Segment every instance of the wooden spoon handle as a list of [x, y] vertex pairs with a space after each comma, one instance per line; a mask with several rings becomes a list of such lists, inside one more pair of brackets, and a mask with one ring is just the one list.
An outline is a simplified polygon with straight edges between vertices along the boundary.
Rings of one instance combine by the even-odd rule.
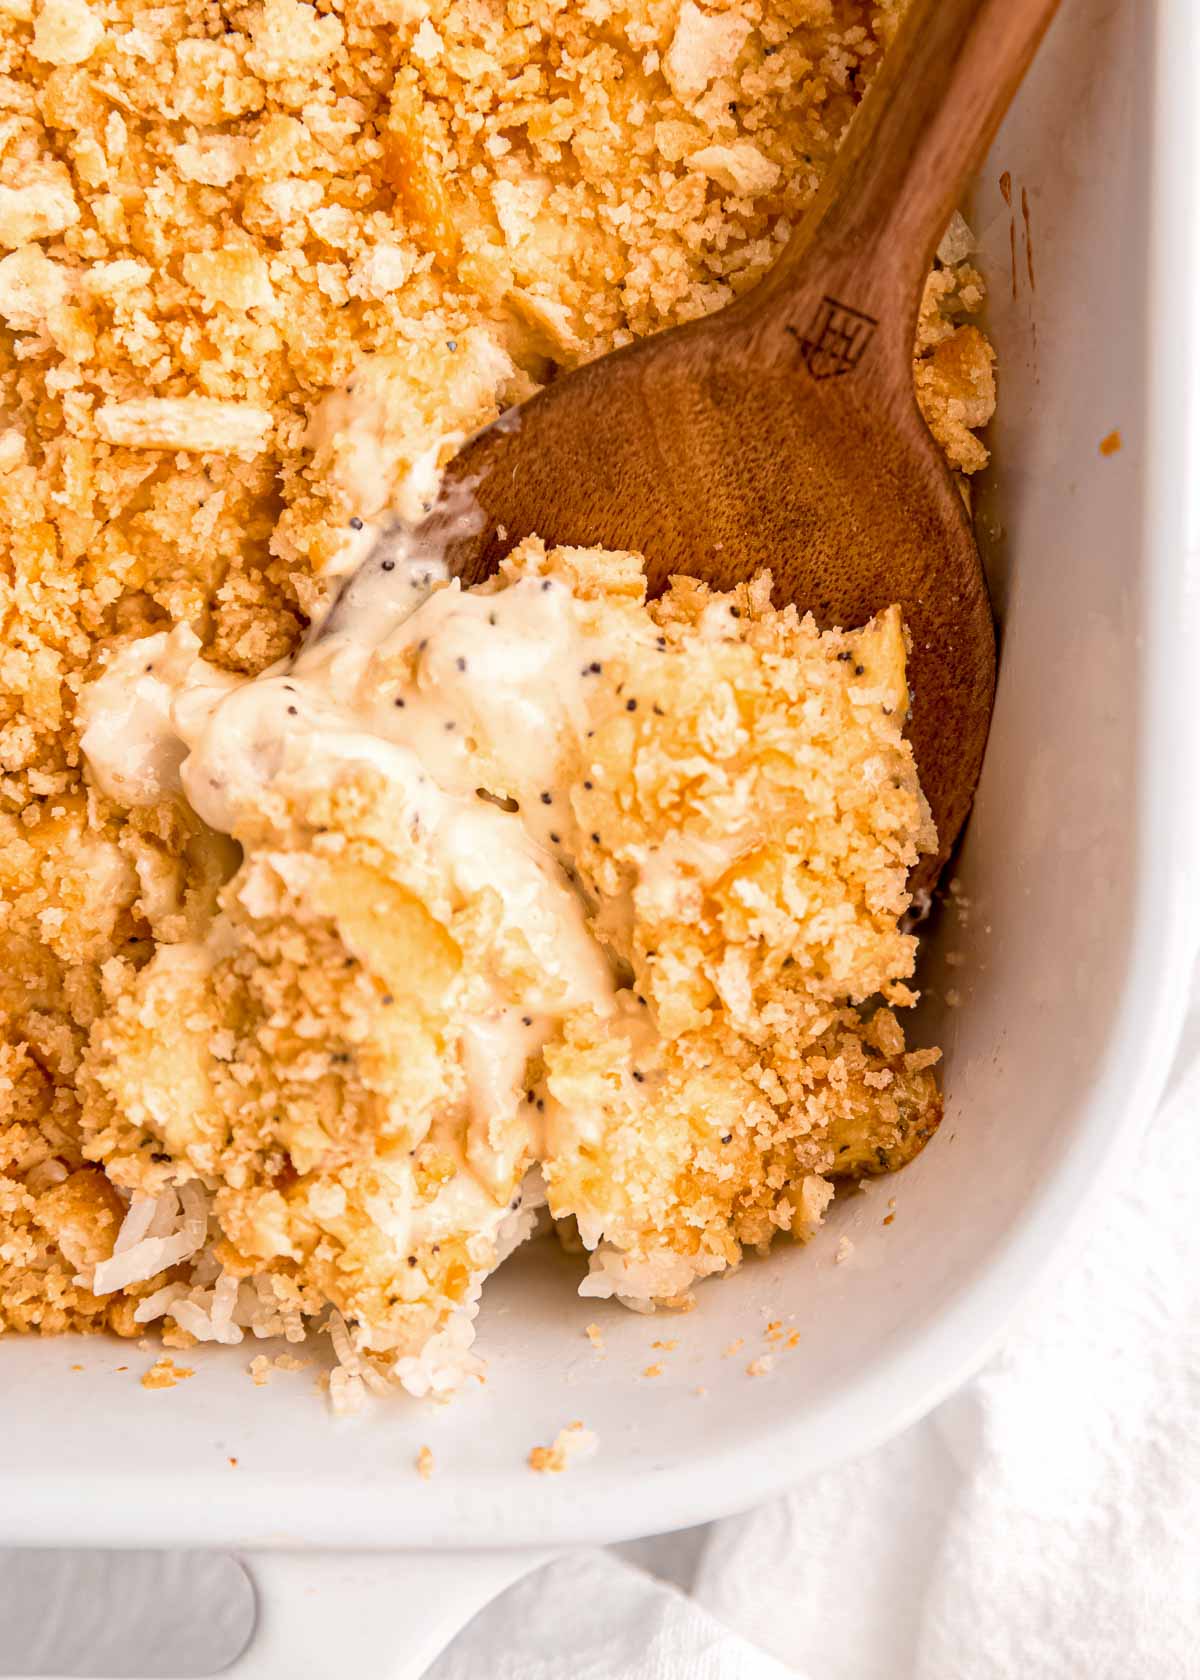
[[921, 286], [952, 211], [981, 162], [1057, 8], [1058, 0], [911, 0], [904, 21], [850, 127], [822, 189], [766, 280], [733, 308], [745, 318], [763, 309], [776, 328], [807, 334], [823, 299], [834, 299], [874, 321], [908, 369]]

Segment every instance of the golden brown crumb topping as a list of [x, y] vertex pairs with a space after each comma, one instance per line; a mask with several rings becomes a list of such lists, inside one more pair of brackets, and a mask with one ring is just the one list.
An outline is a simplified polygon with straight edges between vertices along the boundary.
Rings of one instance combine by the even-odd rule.
[[[73, 717], [81, 686], [113, 641], [188, 622], [218, 665], [254, 673], [292, 648], [357, 520], [378, 514], [414, 467], [563, 367], [721, 304], [760, 275], [818, 184], [901, 6], [860, 0], [637, 0], [595, 10], [536, 0], [264, 0], [254, 3], [13, 0], [0, 15], [0, 613], [0, 912], [5, 930], [0, 999], [8, 1043], [0, 1069], [0, 1326], [135, 1328], [126, 1296], [99, 1300], [75, 1279], [110, 1238], [120, 1205], [80, 1150], [77, 1073], [91, 1033], [114, 1045], [130, 1025], [114, 998], [152, 956], [205, 928], [237, 852], [173, 801], [129, 812], [85, 784]], [[931, 279], [917, 352], [917, 393], [952, 462], [970, 472], [984, 459], [975, 432], [993, 403], [989, 347], [961, 317], [980, 305], [981, 286], [961, 242]], [[267, 1011], [266, 979], [230, 974], [222, 1009]], [[310, 1092], [291, 1124], [322, 1125], [320, 1100]], [[847, 1156], [862, 1154], [846, 1101]], [[282, 929], [262, 929], [262, 969]], [[344, 1125], [351, 1135], [366, 1111], [351, 1102]], [[267, 1127], [262, 1164], [283, 1145]]]

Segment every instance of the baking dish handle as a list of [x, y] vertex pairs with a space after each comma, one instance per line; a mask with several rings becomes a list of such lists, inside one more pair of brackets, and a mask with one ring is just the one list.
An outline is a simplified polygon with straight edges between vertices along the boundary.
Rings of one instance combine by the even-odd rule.
[[502, 1590], [548, 1561], [551, 1553], [520, 1551], [394, 1553], [268, 1552], [238, 1555], [254, 1587], [257, 1611], [254, 1634], [241, 1656], [222, 1672], [222, 1680], [343, 1680], [351, 1673], [359, 1680], [417, 1680], [472, 1616]]
[[474, 1614], [502, 1590], [548, 1561], [553, 1554], [540, 1551], [411, 1553], [382, 1552], [264, 1551], [238, 1554], [238, 1561], [252, 1583], [257, 1611], [253, 1634], [239, 1657], [220, 1672], [219, 1680], [372, 1680], [417, 1680]]

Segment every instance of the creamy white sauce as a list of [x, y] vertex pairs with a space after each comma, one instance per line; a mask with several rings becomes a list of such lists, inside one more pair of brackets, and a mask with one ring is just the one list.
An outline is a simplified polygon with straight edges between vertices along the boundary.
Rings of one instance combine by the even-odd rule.
[[[293, 660], [253, 680], [235, 678], [200, 659], [198, 639], [184, 626], [120, 649], [85, 698], [84, 750], [98, 785], [127, 804], [149, 803], [180, 792], [213, 828], [233, 834], [271, 790], [295, 793], [329, 786], [342, 773], [367, 765], [388, 779], [412, 833], [419, 834], [464, 899], [490, 888], [506, 923], [526, 940], [536, 972], [518, 1006], [488, 983], [476, 987], [460, 1025], [469, 1118], [459, 1171], [430, 1204], [419, 1207], [411, 1186], [391, 1184], [374, 1215], [402, 1252], [452, 1229], [474, 1229], [486, 1243], [510, 1210], [515, 1174], [540, 1144], [547, 1099], [526, 1089], [526, 1066], [567, 1012], [585, 1005], [608, 1017], [627, 1009], [570, 867], [577, 835], [563, 776], [589, 723], [589, 699], [610, 650], [585, 630], [579, 604], [563, 582], [530, 577], [486, 592], [464, 592], [436, 558], [410, 553], [408, 535], [399, 530], [380, 543]], [[642, 1020], [624, 1027], [645, 1038], [650, 1029]]]
[[[623, 944], [634, 917], [688, 919], [691, 898], [737, 860], [741, 824], [731, 812], [732, 837], [717, 844], [680, 833], [647, 850], [626, 889], [597, 908], [586, 899], [572, 867], [579, 840], [566, 782], [578, 770], [614, 649], [590, 628], [591, 618], [564, 582], [534, 577], [466, 592], [400, 527], [381, 537], [294, 658], [253, 680], [234, 678], [200, 659], [198, 639], [184, 626], [121, 649], [84, 697], [84, 750], [98, 785], [127, 804], [146, 803], [181, 793], [210, 826], [234, 835], [272, 792], [298, 796], [366, 766], [386, 778], [402, 824], [431, 863], [431, 890], [470, 899], [489, 890], [506, 931], [518, 932], [530, 950], [532, 974], [518, 1003], [477, 962], [461, 1006], [458, 1053], [466, 1095], [466, 1114], [435, 1121], [431, 1136], [458, 1166], [431, 1201], [421, 1201], [407, 1159], [390, 1161], [371, 1218], [394, 1246], [401, 1283], [419, 1292], [423, 1283], [400, 1258], [453, 1233], [469, 1232], [471, 1296], [445, 1334], [447, 1372], [470, 1340], [469, 1322], [484, 1275], [531, 1224], [515, 1185], [525, 1163], [581, 1144], [602, 1147], [607, 1120], [588, 1106], [556, 1102], [542, 1084], [528, 1089], [529, 1066], [569, 1012], [590, 1007], [629, 1043], [628, 1104], [636, 1111], [646, 1103], [658, 1077], [663, 1045], [646, 1005], [620, 986], [606, 942]], [[577, 1209], [582, 1240], [594, 1252], [585, 1294], [616, 1294], [633, 1305], [687, 1288], [691, 1265], [632, 1262], [605, 1242], [601, 1212]], [[301, 890], [316, 858], [272, 852], [269, 868]], [[416, 1392], [432, 1381], [424, 1360], [404, 1358], [395, 1369]], [[701, 635], [722, 640], [732, 632], [725, 608], [706, 613]], [[210, 959], [229, 950], [233, 929], [220, 918], [207, 940]], [[258, 887], [252, 853], [243, 872], [241, 899], [252, 910]], [[361, 1325], [355, 1339], [370, 1347], [371, 1327]]]
[[[81, 746], [98, 785], [107, 796], [133, 806], [151, 803], [180, 790], [179, 769], [188, 749], [171, 722], [172, 704], [198, 659], [200, 640], [183, 625], [170, 633], [162, 632], [138, 640], [116, 651], [101, 676], [86, 687], [80, 704]], [[224, 681], [226, 689], [238, 680], [212, 669], [213, 681]]]

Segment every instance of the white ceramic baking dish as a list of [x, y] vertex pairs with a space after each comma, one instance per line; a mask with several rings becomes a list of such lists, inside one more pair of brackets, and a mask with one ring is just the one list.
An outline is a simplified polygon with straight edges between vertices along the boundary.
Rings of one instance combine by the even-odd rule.
[[[1137, 1170], [1138, 1136], [1167, 1072], [1186, 993], [1193, 930], [1187, 880], [1195, 854], [1196, 493], [1196, 426], [1200, 21], [1193, 0], [1068, 0], [979, 182], [973, 214], [990, 276], [1002, 391], [994, 481], [981, 506], [1003, 636], [999, 696], [980, 794], [957, 872], [965, 910], [942, 913], [925, 956], [922, 1036], [945, 1045], [946, 1124], [909, 1171], [843, 1203], [808, 1250], [789, 1247], [704, 1290], [690, 1317], [648, 1319], [575, 1297], [576, 1265], [550, 1248], [521, 1255], [490, 1285], [479, 1334], [489, 1381], [443, 1409], [403, 1400], [355, 1420], [332, 1422], [306, 1373], [254, 1388], [245, 1371], [252, 1349], [196, 1349], [197, 1377], [170, 1392], [145, 1393], [135, 1379], [150, 1357], [123, 1343], [7, 1339], [0, 1347], [0, 1543], [25, 1546], [190, 1544], [242, 1550], [261, 1593], [259, 1634], [235, 1671], [245, 1675], [415, 1675], [475, 1605], [555, 1548], [667, 1529], [738, 1509], [866, 1449], [916, 1418], [979, 1365], [1104, 1182]], [[525, 1455], [577, 1417], [600, 1435], [598, 1456], [562, 1475], [532, 1475]], [[770, 1318], [800, 1335], [765, 1377], [746, 1374]], [[438, 1467], [429, 1483], [414, 1475], [414, 1453], [429, 1443]], [[598, 1357], [582, 1330], [600, 1321], [607, 1351]], [[833, 1263], [842, 1236], [855, 1244], [848, 1263]], [[1103, 455], [1100, 440], [1117, 430], [1122, 448]], [[679, 1339], [671, 1354], [650, 1351], [660, 1337]]]

